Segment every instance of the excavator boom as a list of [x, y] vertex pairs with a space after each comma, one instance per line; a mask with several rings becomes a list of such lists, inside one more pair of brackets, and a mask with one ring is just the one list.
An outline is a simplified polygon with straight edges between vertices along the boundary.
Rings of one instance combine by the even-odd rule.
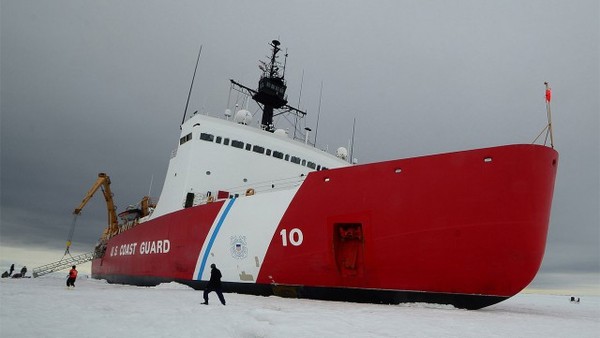
[[108, 175], [104, 173], [99, 173], [98, 178], [89, 190], [80, 204], [74, 209], [73, 214], [75, 215], [79, 215], [84, 207], [97, 191], [97, 190], [101, 188], [105, 199], [108, 216], [108, 226], [104, 232], [103, 237], [108, 238], [114, 236], [118, 231], [118, 222], [112, 197], [112, 193], [110, 187], [110, 179]]
[[[119, 227], [114, 204], [110, 187], [110, 177], [104, 173], [99, 173], [98, 178], [89, 190], [82, 201], [73, 211], [73, 220], [67, 241], [65, 253], [59, 261], [35, 268], [33, 271], [33, 278], [38, 277], [53, 272], [63, 270], [76, 263], [81, 264], [89, 261], [96, 257], [101, 257], [104, 253], [107, 240], [118, 233]], [[108, 227], [104, 230], [101, 241], [105, 246], [97, 246], [94, 251], [73, 257], [69, 252], [74, 231], [77, 217], [85, 206], [98, 190], [101, 189], [103, 193], [108, 213]], [[67, 254], [71, 257], [64, 259]]]

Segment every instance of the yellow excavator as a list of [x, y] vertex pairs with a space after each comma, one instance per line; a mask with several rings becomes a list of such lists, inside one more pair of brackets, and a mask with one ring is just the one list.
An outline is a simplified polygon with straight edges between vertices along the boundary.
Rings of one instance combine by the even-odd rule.
[[[65, 253], [62, 258], [58, 261], [34, 268], [32, 273], [34, 278], [42, 276], [46, 274], [66, 269], [72, 265], [84, 263], [90, 261], [96, 257], [98, 253], [97, 249], [94, 251], [75, 256], [71, 256], [69, 250], [72, 243], [76, 220], [83, 208], [93, 196], [98, 189], [102, 189], [108, 212], [108, 225], [103, 234], [101, 239], [101, 243], [106, 243], [108, 238], [117, 233], [119, 228], [114, 203], [112, 197], [112, 193], [110, 189], [110, 177], [104, 173], [99, 173], [98, 178], [87, 193], [81, 203], [74, 209], [73, 214], [74, 215], [67, 241]], [[68, 255], [68, 258], [64, 258]]]
[[111, 182], [109, 176], [105, 173], [99, 173], [96, 181], [89, 190], [82, 201], [73, 211], [74, 218], [67, 241], [67, 245], [65, 253], [69, 252], [74, 231], [74, 227], [76, 218], [81, 212], [84, 207], [99, 189], [102, 190], [106, 204], [108, 215], [108, 225], [105, 229], [101, 238], [102, 241], [106, 241], [111, 237], [117, 234], [119, 229], [115, 206], [113, 200], [113, 195], [110, 188], [110, 184]]
[[[89, 190], [80, 204], [73, 211], [74, 218], [67, 242], [66, 254], [68, 252], [73, 235], [75, 222], [76, 217], [80, 214], [83, 208], [100, 188], [102, 191], [106, 204], [108, 219], [108, 225], [104, 230], [100, 240], [104, 242], [120, 232], [120, 228], [117, 217], [116, 210], [113, 200], [113, 195], [110, 188], [110, 177], [105, 173], [99, 173], [98, 178]], [[139, 205], [139, 209], [129, 209], [118, 216], [123, 218], [123, 220], [128, 221], [128, 228], [129, 228], [137, 223], [138, 219], [149, 215], [151, 208], [155, 207], [149, 196], [144, 196]], [[135, 210], [135, 213], [127, 212]], [[131, 218], [132, 213], [135, 217]]]
[[[138, 223], [139, 219], [149, 215], [151, 208], [155, 207], [149, 196], [145, 196], [140, 203], [139, 209], [132, 209], [125, 212], [123, 214], [135, 216], [129, 218], [123, 217], [126, 222], [123, 228], [119, 225], [116, 212], [116, 208], [113, 201], [113, 195], [110, 188], [110, 177], [105, 173], [99, 173], [97, 179], [78, 206], [74, 209], [73, 214], [74, 215], [66, 245], [66, 250], [61, 260], [35, 268], [32, 276], [37, 277], [53, 272], [65, 269], [75, 264], [82, 264], [91, 260], [97, 257], [102, 257], [106, 248], [106, 244], [111, 237], [117, 234], [122, 230], [130, 228]], [[75, 228], [76, 220], [85, 206], [99, 189], [102, 191], [106, 204], [108, 215], [108, 225], [104, 230], [99, 242], [94, 251], [76, 256], [71, 256], [69, 251], [72, 241]], [[65, 258], [68, 254], [69, 258]]]
[[[33, 269], [33, 277], [39, 277], [54, 272], [66, 269], [73, 265], [88, 262], [95, 258], [102, 257], [106, 249], [106, 244], [111, 237], [138, 224], [140, 218], [150, 215], [150, 210], [157, 206], [151, 201], [149, 196], [144, 196], [138, 208], [129, 209], [119, 215], [125, 222], [120, 226], [117, 217], [116, 208], [113, 199], [113, 195], [110, 189], [110, 177], [104, 173], [99, 173], [98, 177], [79, 205], [73, 211], [73, 220], [67, 241], [67, 247], [63, 256], [59, 261], [40, 266]], [[104, 231], [96, 248], [90, 252], [75, 256], [71, 256], [69, 250], [75, 229], [75, 223], [81, 211], [98, 190], [102, 190], [108, 213], [108, 225]], [[68, 254], [69, 258], [65, 258]]]

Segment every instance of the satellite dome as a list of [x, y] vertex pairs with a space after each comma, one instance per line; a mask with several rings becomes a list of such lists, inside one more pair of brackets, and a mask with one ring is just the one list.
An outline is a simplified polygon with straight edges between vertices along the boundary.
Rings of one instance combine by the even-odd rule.
[[283, 129], [276, 129], [274, 132], [275, 135], [283, 137], [287, 137], [287, 131]]
[[235, 114], [234, 121], [237, 123], [247, 125], [251, 123], [252, 121], [252, 115], [248, 110], [242, 109]]
[[346, 160], [348, 157], [348, 151], [347, 149], [343, 147], [339, 147], [336, 151], [336, 156], [341, 159]]

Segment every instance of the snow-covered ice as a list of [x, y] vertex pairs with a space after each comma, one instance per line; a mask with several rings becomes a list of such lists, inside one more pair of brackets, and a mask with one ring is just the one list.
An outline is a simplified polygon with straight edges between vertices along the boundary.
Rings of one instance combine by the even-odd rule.
[[527, 337], [600, 337], [600, 296], [583, 296], [579, 304], [571, 303], [568, 296], [520, 294], [502, 303], [476, 311], [457, 309], [450, 306], [426, 304], [380, 305], [254, 296], [226, 293], [227, 306], [222, 306], [213, 292], [210, 296], [210, 306], [201, 305], [203, 293], [177, 283], [162, 284], [156, 287], [140, 287], [112, 284], [80, 276], [74, 289], [65, 288], [66, 273], [32, 279], [0, 279], [0, 337], [62, 337], [66, 336], [89, 337], [284, 337]]

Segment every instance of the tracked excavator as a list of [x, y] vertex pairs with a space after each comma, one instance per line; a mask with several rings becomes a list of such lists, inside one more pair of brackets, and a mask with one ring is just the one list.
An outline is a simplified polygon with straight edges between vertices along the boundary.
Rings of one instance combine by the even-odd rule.
[[[78, 206], [73, 210], [73, 219], [67, 239], [65, 252], [61, 260], [35, 268], [33, 271], [33, 278], [38, 277], [49, 273], [66, 269], [73, 265], [80, 264], [90, 261], [96, 257], [100, 257], [105, 253], [107, 240], [119, 233], [122, 227], [130, 228], [136, 225], [139, 219], [149, 215], [151, 209], [155, 206], [152, 202], [149, 196], [145, 196], [140, 203], [140, 208], [129, 208], [121, 214], [124, 223], [120, 225], [117, 218], [116, 209], [113, 199], [113, 195], [110, 188], [111, 181], [109, 176], [105, 173], [99, 173], [97, 179]], [[98, 190], [102, 191], [106, 204], [108, 219], [108, 225], [104, 230], [99, 242], [93, 251], [73, 257], [70, 253], [70, 246], [71, 246], [77, 218], [85, 206]]]

